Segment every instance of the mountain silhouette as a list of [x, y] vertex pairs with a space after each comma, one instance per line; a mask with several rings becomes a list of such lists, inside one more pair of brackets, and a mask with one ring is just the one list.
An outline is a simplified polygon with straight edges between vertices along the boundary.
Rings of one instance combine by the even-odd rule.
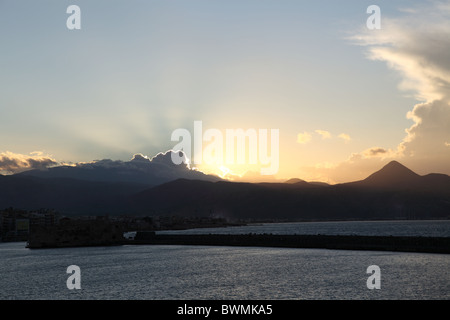
[[12, 207], [27, 210], [34, 210], [42, 208], [54, 209], [64, 214], [73, 215], [93, 215], [120, 214], [128, 211], [127, 199], [130, 195], [139, 192], [148, 188], [148, 185], [136, 183], [122, 182], [89, 181], [66, 178], [44, 178], [22, 175], [1, 176], [0, 183], [0, 208]]
[[450, 178], [448, 175], [435, 173], [430, 173], [432, 174], [428, 174], [421, 177], [421, 182], [426, 189], [430, 191], [446, 193], [450, 190]]
[[443, 174], [434, 173], [422, 176], [414, 172], [397, 161], [391, 161], [380, 170], [372, 174], [363, 180], [346, 184], [349, 185], [391, 189], [414, 190], [420, 191], [443, 192], [450, 189], [450, 176]]
[[290, 179], [284, 182], [285, 183], [291, 184], [302, 183], [306, 183], [306, 181], [298, 178], [293, 178], [291, 179]]
[[390, 162], [380, 170], [360, 181], [336, 185], [309, 183], [300, 179], [290, 179], [283, 183], [250, 183], [194, 181], [182, 179], [145, 190], [132, 197], [133, 206], [142, 210], [153, 208], [157, 214], [175, 214], [218, 215], [225, 218], [240, 219], [318, 220], [351, 219], [418, 219], [450, 217], [450, 177], [442, 174], [419, 175], [397, 162]]
[[[220, 217], [234, 220], [269, 221], [396, 219], [435, 219], [450, 218], [450, 179], [448, 175], [433, 173], [422, 176], [415, 173], [398, 162], [391, 162], [365, 179], [349, 183], [334, 185], [319, 183], [310, 183], [300, 179], [291, 179], [283, 183], [250, 183], [225, 181], [181, 167], [172, 168], [173, 172], [169, 174], [171, 164], [166, 164], [167, 157], [163, 157], [161, 166], [154, 166], [159, 163], [143, 159], [137, 159], [131, 163], [121, 163], [108, 161], [92, 166], [69, 168], [53, 168], [46, 171], [4, 176], [0, 176], [0, 208], [12, 207], [29, 210], [48, 208], [58, 210], [63, 214], [74, 215], [130, 214], [150, 216], [197, 216]], [[134, 179], [140, 174], [144, 179]], [[186, 177], [185, 172], [194, 174]], [[158, 167], [162, 170], [158, 176]], [[87, 177], [89, 171], [91, 176]]]
[[412, 184], [416, 184], [420, 182], [420, 176], [414, 172], [403, 165], [396, 161], [391, 161], [380, 170], [372, 174], [363, 180], [358, 183], [362, 185], [378, 187], [402, 187], [407, 186]]

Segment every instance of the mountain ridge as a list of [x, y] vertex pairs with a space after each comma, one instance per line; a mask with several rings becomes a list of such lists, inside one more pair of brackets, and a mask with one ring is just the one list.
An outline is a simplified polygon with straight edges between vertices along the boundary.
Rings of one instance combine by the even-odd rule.
[[450, 176], [439, 173], [432, 173], [424, 175], [420, 175], [400, 163], [396, 161], [391, 161], [380, 169], [362, 180], [342, 184], [349, 186], [357, 186], [377, 188], [404, 189], [402, 190], [433, 191], [438, 192], [445, 191], [441, 189], [448, 188], [450, 191]]
[[[321, 219], [356, 219], [379, 218], [387, 219], [398, 218], [415, 218], [450, 217], [450, 176], [439, 174], [418, 175], [398, 162], [391, 162], [361, 181], [334, 185], [315, 185], [299, 179], [290, 179], [283, 183], [239, 183], [227, 181], [217, 182], [197, 182], [186, 180], [178, 180], [140, 192], [138, 197], [133, 198], [135, 206], [144, 207], [151, 203], [157, 204], [158, 213], [195, 212], [202, 215], [216, 214], [228, 218], [238, 218]], [[181, 197], [176, 197], [168, 201], [158, 202], [158, 199], [168, 199], [173, 192], [178, 193], [183, 189], [190, 190]]]
[[28, 209], [51, 208], [70, 215], [88, 214], [93, 215], [112, 214], [204, 216], [216, 216], [230, 219], [281, 220], [390, 219], [396, 218], [407, 219], [450, 218], [450, 176], [434, 173], [420, 176], [399, 163], [390, 163], [362, 180], [345, 184], [331, 185], [312, 183], [299, 179], [290, 180], [295, 183], [263, 183], [235, 182], [224, 180], [205, 180], [178, 178], [156, 185], [127, 181], [92, 181], [68, 178], [44, 178], [36, 176], [20, 174], [0, 177], [0, 208], [13, 207], [20, 209]]

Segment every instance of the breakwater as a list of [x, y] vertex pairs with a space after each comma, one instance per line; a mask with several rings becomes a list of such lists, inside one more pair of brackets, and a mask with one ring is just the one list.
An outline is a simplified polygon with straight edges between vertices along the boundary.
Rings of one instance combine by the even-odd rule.
[[82, 220], [74, 224], [54, 226], [50, 228], [35, 228], [28, 238], [27, 247], [31, 249], [49, 248], [128, 245], [192, 245], [215, 246], [281, 247], [288, 248], [312, 248], [350, 250], [399, 251], [408, 252], [437, 253], [450, 254], [450, 237], [393, 236], [332, 235], [291, 235], [267, 234], [158, 234], [153, 231], [137, 231], [134, 237], [126, 239], [119, 225], [104, 221], [98, 221], [94, 224]]
[[123, 244], [136, 245], [194, 245], [217, 246], [284, 247], [282, 248], [314, 248], [348, 250], [364, 250], [387, 251], [420, 252], [425, 253], [450, 253], [450, 237], [414, 237], [380, 236], [334, 235], [283, 235], [261, 234], [225, 235], [214, 234], [196, 235], [159, 235], [155, 234], [142, 239], [128, 240], [123, 242]]

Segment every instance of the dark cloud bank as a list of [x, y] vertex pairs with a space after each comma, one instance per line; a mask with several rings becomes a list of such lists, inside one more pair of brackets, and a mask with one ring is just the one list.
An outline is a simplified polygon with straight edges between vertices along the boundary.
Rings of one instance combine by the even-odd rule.
[[130, 161], [113, 160], [109, 159], [98, 160], [87, 163], [80, 163], [73, 165], [65, 165], [48, 168], [44, 168], [26, 171], [20, 174], [24, 175], [45, 178], [66, 178], [91, 181], [139, 183], [144, 185], [153, 186], [180, 178], [213, 181], [217, 181], [221, 178], [211, 175], [207, 175], [200, 171], [190, 168], [188, 164], [183, 163], [177, 166], [173, 163], [171, 158], [173, 151], [166, 151], [168, 152], [158, 154], [154, 157], [150, 159], [140, 154], [135, 154]]

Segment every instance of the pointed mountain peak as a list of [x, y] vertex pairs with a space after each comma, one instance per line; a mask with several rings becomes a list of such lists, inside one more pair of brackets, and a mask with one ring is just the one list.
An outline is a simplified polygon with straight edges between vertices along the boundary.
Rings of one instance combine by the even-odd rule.
[[396, 161], [391, 161], [381, 169], [378, 173], [385, 172], [383, 173], [388, 174], [396, 176], [399, 178], [404, 177], [402, 178], [409, 177], [418, 177], [419, 175], [405, 166], [400, 163]]
[[387, 186], [385, 187], [393, 186], [407, 186], [412, 183], [416, 183], [420, 177], [420, 176], [411, 170], [400, 163], [396, 161], [391, 161], [378, 171], [369, 176], [363, 180], [364, 184], [374, 186]]
[[412, 171], [405, 166], [398, 162], [398, 161], [392, 160], [394, 161], [391, 161], [382, 168], [382, 170], [385, 169], [389, 169], [404, 170], [404, 169], [408, 170], [412, 172]]

